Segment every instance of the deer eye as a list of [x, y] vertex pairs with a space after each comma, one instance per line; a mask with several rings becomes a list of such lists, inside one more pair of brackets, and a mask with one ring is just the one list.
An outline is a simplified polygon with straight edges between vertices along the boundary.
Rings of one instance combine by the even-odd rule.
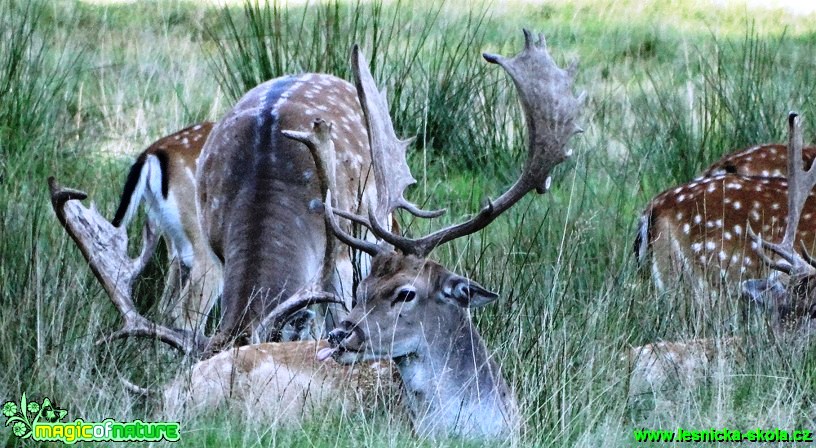
[[392, 306], [399, 302], [410, 302], [416, 298], [416, 290], [411, 287], [405, 287], [399, 290], [398, 290], [392, 302]]

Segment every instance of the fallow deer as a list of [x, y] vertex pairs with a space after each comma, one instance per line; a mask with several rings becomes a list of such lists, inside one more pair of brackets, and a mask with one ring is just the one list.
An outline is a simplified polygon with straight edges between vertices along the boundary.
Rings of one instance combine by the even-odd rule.
[[[709, 177], [727, 174], [734, 174], [752, 177], [778, 177], [785, 178], [787, 170], [787, 147], [782, 144], [761, 144], [727, 154], [707, 168], [696, 181]], [[804, 147], [802, 153], [804, 159], [805, 167], [809, 168], [816, 156], [816, 147]]]
[[[359, 255], [350, 251], [336, 251], [334, 238], [324, 222], [322, 199], [331, 180], [339, 209], [366, 214], [369, 202], [377, 200], [378, 192], [370, 178], [371, 163], [364, 120], [354, 86], [343, 80], [326, 74], [304, 74], [279, 78], [264, 83], [249, 91], [214, 128], [205, 145], [198, 163], [197, 181], [200, 218], [204, 232], [213, 250], [224, 266], [221, 322], [212, 343], [212, 352], [239, 337], [240, 343], [279, 340], [281, 335], [267, 334], [260, 322], [283, 299], [314, 284], [343, 298], [348, 306], [352, 301], [354, 278], [353, 260]], [[316, 119], [323, 117], [321, 135], [331, 157], [332, 178], [320, 181], [314, 159], [297, 135], [312, 130]], [[325, 330], [333, 328], [345, 310], [336, 306], [325, 315]], [[368, 268], [368, 256], [362, 253], [360, 263], [363, 276]], [[408, 208], [422, 214], [417, 208]]]
[[473, 437], [504, 437], [519, 430], [520, 420], [515, 397], [470, 319], [468, 309], [485, 305], [497, 299], [498, 295], [426, 258], [433, 249], [445, 243], [482, 230], [530, 191], [546, 192], [551, 184], [550, 170], [572, 154], [566, 146], [571, 136], [582, 130], [575, 123], [581, 100], [573, 96], [572, 89], [576, 66], [563, 70], [557, 67], [546, 50], [543, 35], [536, 38], [525, 30], [525, 49], [513, 58], [484, 54], [486, 61], [501, 65], [514, 81], [524, 113], [528, 132], [528, 154], [520, 177], [507, 191], [468, 220], [417, 239], [411, 239], [390, 233], [383, 224], [386, 215], [404, 204], [403, 189], [413, 181], [403, 157], [408, 142], [398, 140], [391, 124], [384, 94], [379, 94], [358, 55], [353, 59], [361, 101], [369, 127], [369, 137], [374, 160], [392, 160], [380, 170], [375, 169], [381, 201], [376, 207], [370, 207], [368, 217], [337, 213], [343, 217], [364, 225], [387, 244], [376, 244], [358, 239], [344, 232], [335, 218], [330, 194], [326, 200], [327, 218], [339, 240], [373, 255], [371, 271], [360, 287], [357, 303], [339, 327], [329, 334], [330, 347], [319, 352], [320, 359], [332, 358], [343, 364], [393, 359], [404, 384], [406, 402], [417, 433], [424, 436], [467, 435]]
[[[528, 156], [522, 174], [513, 186], [471, 219], [414, 240], [390, 233], [383, 223], [396, 207], [413, 207], [403, 198], [403, 190], [414, 182], [404, 158], [408, 142], [397, 139], [390, 120], [385, 96], [379, 93], [360, 53], [353, 51], [353, 70], [367, 126], [379, 202], [368, 207], [368, 218], [334, 209], [331, 194], [327, 194], [325, 205], [327, 222], [340, 240], [373, 256], [370, 273], [358, 288], [357, 303], [339, 327], [330, 333], [329, 346], [298, 345], [296, 350], [316, 351], [321, 364], [312, 371], [300, 358], [289, 361], [283, 353], [294, 343], [243, 346], [197, 364], [190, 379], [176, 380], [164, 394], [165, 405], [169, 407], [179, 398], [199, 402], [206, 396], [216, 397], [209, 405], [221, 402], [223, 384], [277, 384], [281, 378], [297, 392], [303, 379], [313, 375], [319, 386], [314, 390], [321, 395], [335, 387], [337, 375], [344, 378], [349, 374], [341, 365], [354, 365], [366, 361], [393, 361], [402, 379], [404, 397], [417, 435], [432, 437], [460, 435], [472, 438], [501, 438], [516, 434], [522, 424], [516, 399], [471, 321], [467, 309], [484, 305], [498, 299], [498, 295], [426, 258], [435, 247], [483, 229], [532, 189], [544, 193], [550, 185], [549, 171], [571, 154], [565, 147], [570, 137], [581, 130], [574, 124], [581, 100], [571, 95], [575, 66], [565, 71], [558, 68], [546, 51], [542, 35], [537, 40], [525, 31], [525, 51], [511, 59], [485, 54], [486, 59], [505, 68], [515, 83], [524, 109], [529, 135]], [[385, 242], [378, 244], [349, 235], [337, 222], [334, 213], [364, 225]], [[288, 136], [312, 143], [312, 155], [328, 154], [324, 144], [320, 149], [320, 125], [312, 132], [283, 132]], [[286, 392], [273, 385], [264, 402], [280, 403]], [[379, 372], [367, 384], [389, 385], [389, 376]], [[302, 411], [301, 404], [314, 407], [314, 396], [307, 394], [305, 399], [296, 401], [295, 412]], [[325, 171], [332, 185], [330, 163], [317, 162], [318, 171]], [[365, 377], [371, 378], [371, 368], [364, 363]], [[252, 389], [243, 386], [241, 397]]]
[[[662, 290], [671, 285], [670, 280], [679, 281], [692, 287], [696, 295], [701, 296], [724, 285], [738, 285], [740, 280], [759, 277], [765, 268], [755, 249], [759, 244], [750, 240], [747, 232], [750, 227], [763, 234], [767, 239], [778, 241], [782, 236], [788, 211], [786, 200], [788, 181], [780, 177], [750, 177], [733, 174], [721, 174], [700, 179], [670, 189], [653, 198], [640, 218], [634, 248], [637, 261], [643, 266], [650, 265], [652, 281]], [[810, 219], [816, 215], [816, 199], [805, 202], [803, 214], [807, 224], [800, 227], [796, 235], [798, 243], [811, 247], [816, 243], [816, 221]]]
[[[806, 244], [801, 227], [803, 217], [806, 230], [812, 228], [812, 215], [803, 213], [812, 204], [813, 188], [816, 183], [816, 169], [812, 168], [812, 161], [806, 153], [803, 161], [801, 119], [793, 112], [789, 117], [790, 138], [786, 150], [786, 174], [790, 173], [785, 184], [786, 203], [783, 235], [779, 244], [767, 241], [767, 230], [758, 235], [751, 225], [744, 229], [756, 254], [757, 264], [769, 266], [773, 271], [769, 276], [758, 279], [747, 279], [742, 282], [742, 298], [763, 308], [775, 332], [787, 332], [811, 328], [816, 316], [816, 270], [813, 259], [804, 251], [803, 256], [798, 253], [794, 246]], [[671, 387], [678, 382], [688, 385], [703, 377], [721, 360], [731, 363], [744, 361], [744, 339], [740, 337], [728, 337], [720, 339], [698, 339], [682, 342], [660, 342], [633, 348], [627, 353], [631, 371], [630, 395]], [[761, 179], [755, 179], [756, 185], [766, 188]]]
[[[312, 398], [285, 401], [293, 397], [312, 397], [309, 377], [319, 382], [320, 396], [339, 400], [340, 388], [390, 383], [381, 370], [374, 369], [373, 380], [359, 383], [344, 380], [362, 361], [394, 361], [400, 374], [415, 432], [428, 437], [459, 435], [471, 438], [504, 438], [516, 433], [522, 424], [516, 399], [469, 317], [467, 310], [493, 301], [499, 296], [425, 258], [437, 246], [483, 229], [533, 189], [544, 194], [551, 185], [550, 170], [572, 154], [566, 147], [571, 135], [582, 131], [575, 123], [582, 99], [572, 95], [576, 64], [565, 70], [557, 67], [545, 48], [543, 35], [536, 39], [525, 30], [525, 49], [514, 58], [485, 54], [486, 61], [502, 65], [516, 84], [528, 129], [528, 155], [519, 179], [507, 191], [468, 220], [414, 240], [390, 232], [384, 223], [398, 206], [424, 216], [436, 214], [419, 210], [403, 198], [403, 190], [414, 182], [404, 158], [407, 142], [396, 139], [384, 95], [378, 92], [361, 52], [353, 50], [353, 71], [367, 129], [378, 193], [377, 203], [368, 207], [368, 219], [336, 207], [329, 188], [324, 203], [325, 223], [340, 240], [373, 256], [371, 273], [360, 286], [356, 303], [342, 325], [330, 333], [329, 343], [294, 342], [237, 347], [196, 364], [189, 380], [179, 379], [164, 392], [165, 402], [205, 402], [207, 406], [222, 403], [228, 390], [232, 398], [257, 397], [256, 406], [276, 409], [293, 402], [295, 410], [287, 415], [308, 416]], [[190, 340], [160, 325], [154, 325], [135, 311], [127, 293], [133, 272], [138, 272], [145, 259], [130, 260], [125, 253], [121, 233], [98, 231], [108, 223], [73, 200], [84, 197], [78, 191], [60, 188], [51, 180], [52, 202], [60, 220], [78, 244], [126, 322], [118, 335], [151, 335], [187, 352], [193, 351]], [[313, 157], [324, 157], [312, 165], [324, 180], [320, 184], [344, 188], [326, 155], [334, 154], [326, 135], [332, 124], [318, 119], [310, 129], [292, 130], [282, 123], [274, 131], [306, 143]], [[277, 304], [259, 326], [269, 323], [273, 330], [294, 310], [308, 303], [336, 300], [333, 295], [303, 290]], [[353, 236], [337, 222], [336, 214], [368, 227], [381, 243]], [[91, 237], [93, 233], [114, 233], [109, 245]], [[282, 378], [291, 388], [273, 386], [268, 393], [258, 390]], [[144, 254], [155, 240], [147, 226]], [[103, 260], [95, 259], [93, 253], [104, 254]], [[319, 363], [308, 359], [316, 352]]]
[[201, 333], [208, 315], [220, 293], [221, 275], [221, 264], [215, 257], [202, 233], [197, 214], [196, 205], [195, 183], [196, 161], [213, 126], [213, 122], [203, 122], [186, 128], [157, 140], [139, 155], [129, 171], [115, 216], [112, 222], [114, 227], [126, 227], [135, 214], [140, 203], [144, 200], [149, 218], [155, 222], [166, 242], [171, 260], [165, 290], [159, 302], [159, 311], [169, 317], [169, 325], [186, 331]]

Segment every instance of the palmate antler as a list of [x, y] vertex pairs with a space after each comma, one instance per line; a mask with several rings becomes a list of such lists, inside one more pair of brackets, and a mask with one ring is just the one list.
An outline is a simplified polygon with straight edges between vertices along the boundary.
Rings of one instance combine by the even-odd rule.
[[98, 213], [93, 205], [88, 209], [78, 201], [87, 198], [87, 194], [81, 191], [61, 187], [52, 176], [48, 180], [52, 205], [60, 222], [80, 249], [95, 276], [102, 285], [124, 321], [121, 329], [98, 340], [97, 344], [131, 336], [143, 336], [154, 337], [168, 344], [186, 354], [193, 352], [195, 348], [192, 335], [157, 324], [142, 316], [136, 309], [131, 297], [132, 284], [144, 268], [155, 250], [158, 238], [148, 219], [143, 230], [143, 244], [140, 256], [132, 260], [127, 254], [128, 239], [125, 227], [114, 227]]
[[[125, 227], [115, 227], [98, 213], [93, 205], [88, 209], [79, 201], [87, 198], [87, 194], [82, 191], [61, 187], [52, 176], [48, 181], [52, 205], [60, 222], [78, 246], [97, 279], [102, 285], [124, 321], [121, 329], [98, 340], [96, 344], [107, 343], [117, 339], [135, 336], [156, 338], [187, 355], [215, 354], [224, 347], [211, 346], [209, 338], [194, 335], [185, 331], [169, 328], [149, 320], [137, 311], [131, 297], [133, 283], [143, 270], [155, 250], [158, 238], [148, 219], [143, 232], [143, 246], [139, 257], [132, 259], [127, 255], [128, 239]], [[265, 317], [261, 326], [271, 334], [278, 334], [289, 317], [301, 308], [318, 303], [344, 303], [333, 294], [311, 289], [303, 289], [282, 302]]]
[[[748, 234], [757, 245], [756, 251], [762, 260], [771, 268], [791, 275], [808, 275], [816, 273], [812, 258], [805, 252], [801, 256], [794, 248], [798, 226], [801, 217], [801, 213], [807, 199], [816, 183], [816, 163], [808, 170], [804, 170], [802, 156], [803, 139], [802, 134], [802, 121], [798, 114], [791, 112], [788, 117], [789, 130], [787, 179], [788, 187], [788, 216], [783, 240], [779, 243], [773, 243], [763, 240], [762, 235], [756, 235], [749, 226]], [[766, 254], [765, 250], [769, 250], [783, 259], [783, 261], [774, 261]]]
[[503, 194], [483, 208], [469, 220], [437, 231], [419, 239], [412, 239], [393, 234], [382, 225], [387, 214], [400, 207], [422, 217], [437, 216], [442, 212], [421, 212], [403, 198], [403, 189], [415, 182], [405, 162], [405, 149], [410, 142], [397, 139], [391, 123], [384, 92], [378, 93], [372, 77], [359, 50], [355, 46], [352, 57], [353, 72], [368, 128], [379, 201], [376, 211], [370, 209], [368, 219], [331, 209], [330, 194], [326, 201], [327, 218], [339, 239], [371, 254], [379, 253], [381, 247], [345, 234], [336, 222], [335, 214], [353, 220], [370, 228], [375, 235], [404, 253], [425, 257], [437, 246], [483, 229], [530, 191], [546, 192], [551, 182], [549, 175], [551, 169], [572, 155], [566, 144], [571, 136], [582, 131], [575, 122], [579, 112], [583, 94], [577, 98], [571, 94], [577, 65], [573, 63], [567, 70], [559, 68], [548, 53], [543, 35], [539, 35], [537, 39], [525, 29], [525, 47], [523, 51], [513, 58], [484, 54], [486, 61], [502, 66], [514, 81], [525, 116], [528, 133], [528, 155], [519, 179]]

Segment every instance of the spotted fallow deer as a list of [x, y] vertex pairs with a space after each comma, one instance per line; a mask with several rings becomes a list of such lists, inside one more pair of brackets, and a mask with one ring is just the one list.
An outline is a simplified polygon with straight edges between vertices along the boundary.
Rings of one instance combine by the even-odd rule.
[[[377, 200], [378, 193], [371, 179], [371, 162], [364, 121], [354, 86], [343, 80], [326, 74], [304, 74], [279, 78], [264, 83], [249, 91], [213, 129], [199, 159], [197, 177], [199, 211], [203, 230], [213, 250], [224, 265], [221, 322], [212, 343], [214, 351], [237, 338], [239, 343], [280, 340], [280, 335], [267, 333], [261, 324], [265, 316], [287, 297], [314, 284], [343, 298], [348, 306], [352, 302], [354, 279], [353, 261], [358, 255], [349, 251], [336, 251], [334, 238], [324, 222], [322, 199], [330, 181], [339, 209], [366, 214], [369, 202]], [[320, 182], [315, 162], [300, 135], [312, 132], [316, 125], [321, 130], [313, 135], [329, 147], [331, 178]], [[326, 311], [324, 328], [332, 329], [346, 311], [336, 306]], [[368, 269], [368, 256], [361, 254], [362, 275]], [[423, 213], [413, 206], [412, 211]]]
[[[695, 180], [698, 181], [704, 178], [727, 174], [734, 174], [752, 177], [778, 177], [785, 178], [787, 170], [787, 147], [782, 144], [762, 144], [743, 149], [726, 155], [710, 166]], [[808, 169], [816, 156], [816, 147], [803, 147], [802, 154], [805, 166]]]
[[213, 122], [204, 122], [186, 128], [157, 140], [139, 155], [128, 173], [119, 204], [112, 223], [114, 227], [126, 227], [135, 214], [140, 203], [144, 200], [149, 218], [153, 220], [166, 241], [171, 261], [165, 290], [159, 302], [159, 311], [168, 317], [168, 324], [186, 331], [202, 333], [208, 315], [220, 293], [221, 275], [221, 264], [215, 257], [201, 231], [196, 208], [195, 179], [196, 161], [213, 126]]
[[[786, 173], [790, 173], [783, 192], [786, 197], [785, 225], [780, 243], [767, 241], [768, 230], [757, 234], [754, 226], [746, 227], [746, 232], [759, 262], [771, 268], [771, 274], [765, 278], [743, 280], [742, 285], [742, 298], [759, 306], [766, 314], [773, 330], [778, 333], [812, 328], [816, 314], [816, 268], [805, 247], [802, 228], [811, 229], [813, 218], [809, 213], [803, 214], [813, 202], [813, 188], [816, 183], [816, 171], [806, 153], [803, 161], [801, 119], [793, 112], [789, 117], [790, 138], [786, 150]], [[728, 337], [719, 339], [708, 338], [674, 342], [660, 342], [632, 348], [628, 354], [631, 372], [630, 395], [674, 387], [679, 383], [689, 385], [709, 374], [718, 364], [726, 366], [744, 361], [744, 339], [740, 337]], [[761, 179], [755, 179], [756, 186], [767, 186]], [[802, 248], [802, 255], [795, 250], [798, 243]]]
[[[758, 244], [750, 240], [747, 232], [749, 227], [761, 233], [770, 241], [778, 241], [782, 238], [788, 209], [786, 201], [788, 181], [781, 177], [752, 177], [733, 174], [720, 174], [703, 178], [670, 189], [653, 198], [640, 218], [634, 249], [639, 264], [650, 267], [652, 280], [660, 290], [678, 281], [693, 288], [695, 295], [702, 296], [725, 285], [738, 285], [741, 280], [760, 277], [765, 269], [756, 250]], [[816, 200], [812, 199], [805, 203], [802, 213], [805, 221], [796, 234], [797, 243], [811, 248], [816, 242]], [[814, 193], [810, 192], [808, 197], [813, 198]]]

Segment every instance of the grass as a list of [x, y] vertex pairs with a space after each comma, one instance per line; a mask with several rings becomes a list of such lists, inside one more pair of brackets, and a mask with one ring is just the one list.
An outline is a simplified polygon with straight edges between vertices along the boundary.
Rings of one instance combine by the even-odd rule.
[[[462, 7], [456, 4], [358, 3], [283, 7], [258, 1], [218, 8], [177, 1], [109, 5], [74, 1], [35, 3], [0, 0], [0, 275], [0, 399], [17, 399], [22, 392], [54, 398], [74, 418], [123, 420], [150, 417], [153, 403], [128, 395], [116, 379], [121, 372], [140, 372], [136, 379], [161, 383], [185, 366], [145, 340], [95, 348], [92, 341], [117, 324], [116, 314], [80, 255], [55, 220], [48, 203], [44, 178], [54, 174], [65, 184], [87, 190], [105, 216], [111, 216], [131, 157], [156, 138], [199, 120], [219, 118], [242, 93], [265, 79], [289, 72], [324, 71], [348, 78], [347, 52], [352, 42], [362, 43], [378, 81], [387, 87], [398, 134], [419, 136], [410, 162], [419, 184], [411, 193], [414, 200], [451, 209], [441, 223], [411, 223], [410, 231], [419, 233], [472, 212], [485, 196], [496, 195], [515, 178], [523, 151], [523, 127], [512, 87], [501, 71], [480, 61], [481, 51], [512, 54], [521, 46], [521, 26], [545, 32], [554, 56], [562, 65], [577, 56], [581, 63], [577, 85], [589, 94], [582, 121], [587, 132], [573, 141], [577, 156], [556, 170], [552, 192], [525, 199], [486, 231], [436, 250], [434, 257], [502, 294], [502, 301], [474, 314], [479, 326], [518, 394], [528, 429], [518, 444], [544, 446], [630, 446], [632, 427], [813, 427], [814, 351], [808, 341], [772, 338], [758, 319], [740, 320], [736, 298], [725, 295], [688, 316], [679, 314], [687, 298], [678, 292], [656, 293], [636, 270], [630, 252], [636, 218], [650, 197], [693, 176], [722, 153], [753, 143], [784, 140], [786, 111], [796, 108], [812, 123], [816, 36], [811, 17], [796, 17], [777, 12], [700, 6], [697, 2], [581, 1]], [[216, 412], [184, 423], [183, 445], [431, 445], [412, 438], [407, 421], [366, 414], [305, 423], [301, 429], [273, 429]], [[688, 391], [663, 391], [639, 401], [627, 398], [628, 365], [620, 359], [628, 345], [711, 335], [749, 335], [746, 363], [715, 367], [707, 380]], [[162, 254], [135, 293], [146, 302], [161, 293]]]

